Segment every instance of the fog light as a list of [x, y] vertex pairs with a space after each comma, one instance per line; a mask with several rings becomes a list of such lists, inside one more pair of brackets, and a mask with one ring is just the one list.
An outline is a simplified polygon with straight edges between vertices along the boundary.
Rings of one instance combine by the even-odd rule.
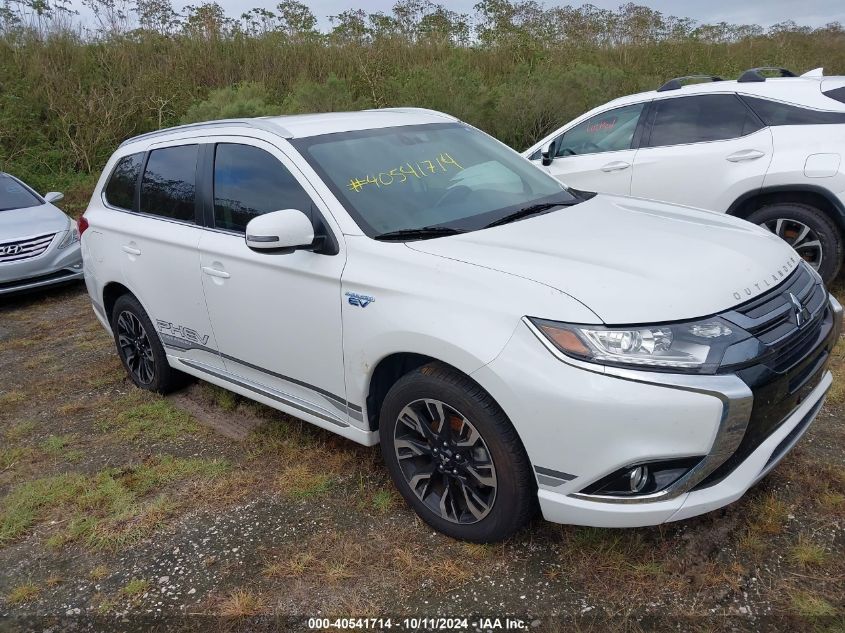
[[601, 496], [629, 496], [646, 495], [661, 491], [682, 477], [699, 463], [703, 457], [694, 457], [633, 464], [618, 470], [587, 486], [578, 492], [582, 494]]
[[648, 481], [649, 471], [647, 466], [638, 466], [630, 471], [629, 477], [630, 491], [633, 493], [639, 493], [644, 489]]

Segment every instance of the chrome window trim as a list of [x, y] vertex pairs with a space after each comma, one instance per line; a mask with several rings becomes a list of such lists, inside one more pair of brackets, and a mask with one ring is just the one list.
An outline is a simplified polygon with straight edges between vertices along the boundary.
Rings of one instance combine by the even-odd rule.
[[728, 459], [738, 448], [749, 424], [753, 402], [753, 395], [749, 387], [735, 374], [713, 375], [658, 373], [608, 366], [600, 366], [568, 357], [556, 348], [526, 316], [523, 321], [528, 328], [555, 357], [565, 363], [584, 370], [629, 381], [704, 394], [718, 398], [722, 404], [722, 412], [715, 438], [709, 452], [699, 463], [671, 485], [658, 492], [637, 497], [607, 496], [578, 493], [569, 493], [571, 497], [593, 501], [609, 503], [643, 503], [673, 499], [688, 492]]

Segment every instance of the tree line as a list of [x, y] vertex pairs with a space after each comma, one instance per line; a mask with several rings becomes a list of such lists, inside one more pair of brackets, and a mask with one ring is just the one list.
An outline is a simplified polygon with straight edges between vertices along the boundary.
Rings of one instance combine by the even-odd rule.
[[115, 146], [127, 136], [186, 121], [210, 118], [412, 105], [447, 111], [485, 130], [517, 148], [523, 148], [555, 126], [615, 96], [654, 88], [671, 76], [706, 73], [734, 77], [750, 66], [785, 66], [801, 72], [823, 64], [827, 74], [845, 73], [845, 31], [837, 22], [813, 29], [789, 21], [769, 27], [728, 23], [704, 24], [628, 2], [613, 11], [592, 6], [547, 6], [533, 0], [480, 0], [468, 14], [428, 0], [399, 0], [389, 13], [351, 9], [330, 17], [325, 30], [306, 3], [284, 0], [272, 9], [254, 8], [238, 16], [228, 16], [216, 2], [175, 7], [170, 0], [82, 0], [88, 17], [82, 20], [67, 0], [0, 0], [0, 169], [17, 174], [43, 189], [60, 187], [86, 191]]

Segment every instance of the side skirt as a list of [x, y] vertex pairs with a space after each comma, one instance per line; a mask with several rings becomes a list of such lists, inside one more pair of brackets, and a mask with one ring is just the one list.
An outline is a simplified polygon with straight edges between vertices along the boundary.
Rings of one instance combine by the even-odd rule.
[[168, 354], [168, 360], [174, 368], [271, 407], [364, 445], [371, 446], [378, 444], [378, 432], [365, 431], [351, 425], [331, 412], [315, 406], [300, 399], [216, 367], [212, 367], [200, 362]]

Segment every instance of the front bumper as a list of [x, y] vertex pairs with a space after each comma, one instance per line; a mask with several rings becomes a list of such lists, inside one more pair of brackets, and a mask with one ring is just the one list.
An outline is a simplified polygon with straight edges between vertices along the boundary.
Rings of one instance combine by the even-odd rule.
[[[714, 481], [710, 476], [738, 450], [752, 415], [754, 397], [751, 388], [735, 374], [697, 376], [615, 369], [582, 363], [563, 357], [532, 332], [530, 322], [524, 322], [498, 358], [473, 376], [495, 396], [519, 432], [537, 476], [539, 502], [545, 519], [556, 522], [604, 527], [631, 527], [653, 525], [691, 517], [732, 503], [775, 466], [800, 438], [815, 417], [833, 378], [823, 367], [817, 380], [796, 406], [740, 463]], [[646, 461], [669, 460], [704, 456], [700, 463], [663, 491], [637, 497], [602, 497], [581, 493], [587, 486], [620, 469]], [[835, 324], [825, 344], [835, 341], [841, 327], [842, 307], [830, 297]]]
[[38, 256], [16, 262], [0, 263], [0, 295], [15, 293], [82, 279], [83, 272], [81, 248], [78, 242], [62, 249], [57, 248], [63, 234], [59, 232], [45, 252]]

